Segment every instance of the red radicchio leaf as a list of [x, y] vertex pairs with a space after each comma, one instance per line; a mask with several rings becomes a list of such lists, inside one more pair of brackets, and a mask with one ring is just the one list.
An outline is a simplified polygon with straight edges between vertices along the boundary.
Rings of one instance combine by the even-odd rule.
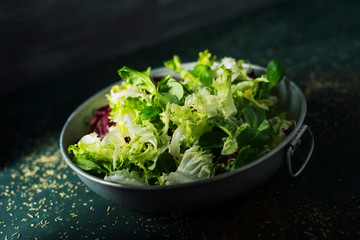
[[160, 82], [163, 77], [161, 76], [155, 76], [154, 78], [153, 76], [153, 81], [156, 83]]
[[100, 108], [96, 110], [91, 122], [90, 127], [90, 132], [94, 132], [98, 134], [98, 136], [102, 139], [106, 136], [109, 131], [109, 127], [115, 125], [115, 123], [110, 121], [109, 116], [111, 109], [109, 105], [105, 105], [107, 106], [100, 107]]
[[291, 132], [292, 132], [296, 125], [296, 122], [294, 121], [292, 121], [292, 124], [286, 129], [282, 128], [282, 132], [287, 136], [289, 136]]
[[227, 155], [223, 155], [219, 160], [219, 162], [223, 163], [227, 163], [229, 159], [236, 158], [237, 153], [235, 151], [235, 153]]
[[248, 77], [255, 79], [257, 77], [254, 71], [255, 70], [251, 70], [251, 72], [247, 73]]

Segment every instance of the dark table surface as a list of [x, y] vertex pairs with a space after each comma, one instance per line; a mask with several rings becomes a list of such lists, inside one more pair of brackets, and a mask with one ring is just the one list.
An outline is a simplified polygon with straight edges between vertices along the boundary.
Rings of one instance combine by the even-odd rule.
[[[360, 107], [360, 23], [358, 15], [360, 4], [356, 1], [289, 1], [241, 15], [223, 22], [207, 26], [174, 39], [80, 69], [65, 75], [54, 73], [54, 78], [0, 97], [1, 106], [0, 217], [0, 238], [4, 239], [147, 239], [326, 239], [360, 239], [360, 143], [359, 139]], [[102, 88], [118, 80], [116, 70], [125, 65], [141, 70], [150, 65], [156, 68], [176, 53], [185, 61], [191, 61], [197, 58], [197, 52], [208, 49], [220, 58], [226, 56], [246, 59], [254, 63], [264, 65], [272, 58], [278, 58], [287, 69], [287, 76], [300, 86], [307, 98], [308, 110], [305, 122], [312, 129], [316, 143], [310, 162], [301, 176], [297, 178], [290, 177], [285, 166], [262, 186], [229, 203], [197, 212], [169, 214], [155, 214], [136, 211], [110, 202], [95, 194], [85, 186], [63, 160], [59, 150], [59, 137], [62, 126], [72, 111], [83, 101]]]

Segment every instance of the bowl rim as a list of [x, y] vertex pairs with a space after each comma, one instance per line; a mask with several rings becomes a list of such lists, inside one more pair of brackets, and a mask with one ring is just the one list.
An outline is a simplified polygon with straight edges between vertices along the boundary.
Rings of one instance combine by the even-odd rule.
[[[209, 178], [196, 181], [171, 185], [152, 185], [142, 186], [117, 183], [105, 180], [92, 175], [80, 169], [73, 163], [68, 155], [63, 142], [66, 131], [70, 122], [71, 122], [78, 111], [94, 98], [110, 90], [112, 86], [116, 85], [122, 82], [122, 80], [116, 82], [104, 88], [91, 96], [75, 109], [67, 119], [62, 129], [60, 136], [60, 148], [62, 156], [66, 162], [76, 173], [80, 177], [86, 178], [94, 182], [108, 186], [126, 190], [141, 191], [171, 191], [191, 187], [199, 186], [221, 181], [226, 178], [239, 174], [248, 170], [265, 161], [287, 146], [295, 136], [303, 124], [306, 115], [307, 105], [305, 97], [303, 93], [295, 83], [285, 76], [282, 81], [286, 81], [290, 84], [290, 88], [293, 88], [300, 98], [301, 100], [301, 112], [299, 118], [296, 123], [296, 125], [292, 132], [279, 144], [276, 147], [260, 157], [241, 167], [234, 170], [217, 175]], [[266, 71], [264, 67], [259, 65], [244, 63], [244, 67], [250, 67], [255, 70]], [[165, 67], [159, 67], [152, 70], [151, 75], [155, 76], [166, 70], [169, 71], [169, 69]], [[189, 68], [197, 63], [195, 62], [182, 63], [184, 68]]]

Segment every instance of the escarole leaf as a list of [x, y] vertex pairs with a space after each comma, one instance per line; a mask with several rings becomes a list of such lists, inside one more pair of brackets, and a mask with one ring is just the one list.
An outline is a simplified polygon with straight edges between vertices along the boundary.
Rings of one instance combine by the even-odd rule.
[[140, 176], [139, 172], [135, 171], [128, 172], [130, 171], [127, 169], [121, 169], [123, 170], [119, 170], [112, 172], [108, 175], [106, 175], [104, 179], [109, 181], [118, 183], [123, 184], [127, 184], [140, 186], [144, 186], [148, 185]]
[[149, 92], [153, 94], [157, 93], [154, 81], [152, 79], [149, 74], [150, 69], [144, 72], [140, 72], [136, 70], [130, 68], [126, 66], [125, 66], [118, 70], [118, 73], [122, 79], [126, 82], [136, 86], [141, 89], [147, 90]]
[[208, 178], [212, 175], [213, 159], [213, 155], [207, 154], [203, 151], [197, 146], [195, 146], [186, 150], [184, 154], [180, 164], [175, 172], [170, 173], [167, 178], [166, 185], [169, 185], [189, 182], [198, 180]]
[[267, 77], [269, 81], [269, 85], [270, 89], [274, 87], [279, 82], [282, 80], [285, 74], [285, 68], [281, 65], [279, 61], [274, 59], [269, 62], [267, 66]]

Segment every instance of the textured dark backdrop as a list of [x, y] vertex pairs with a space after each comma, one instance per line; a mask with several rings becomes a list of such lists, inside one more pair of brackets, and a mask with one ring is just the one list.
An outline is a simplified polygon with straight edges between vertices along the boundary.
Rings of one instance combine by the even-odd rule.
[[2, 84], [0, 94], [13, 90], [20, 86], [54, 77], [86, 65], [122, 54], [174, 37], [203, 25], [226, 19], [237, 14], [275, 2], [280, 0], [255, 0], [251, 1], [241, 0], [216, 0], [212, 1], [202, 0], [195, 1], [185, 0], [114, 0], [110, 1], [90, 0], [57, 0], [47, 1], [43, 0], [33, 1], [19, 0], [21, 1], [3, 1], [0, 6], [0, 77]]
[[[356, 0], [305, 0], [280, 2], [239, 14], [224, 21], [207, 25], [156, 44], [87, 64], [85, 56], [69, 67], [77, 68], [67, 73], [58, 66], [45, 81], [34, 83], [16, 91], [0, 95], [0, 239], [167, 239], [192, 239], [211, 240], [234, 239], [360, 239], [360, 119], [360, 24], [359, 17], [360, 1]], [[285, 165], [262, 186], [229, 203], [198, 212], [166, 215], [139, 212], [108, 201], [88, 189], [65, 163], [59, 151], [59, 136], [66, 119], [82, 102], [101, 89], [119, 80], [116, 70], [125, 65], [141, 70], [149, 66], [158, 67], [176, 52], [184, 62], [196, 59], [198, 52], [207, 48], [219, 58], [226, 56], [245, 59], [264, 66], [271, 58], [276, 58], [283, 63], [287, 71], [287, 76], [301, 88], [307, 100], [308, 108], [305, 123], [310, 126], [315, 138], [315, 148], [309, 163], [299, 178], [290, 178]], [[76, 49], [72, 40], [67, 44], [51, 46], [54, 51]], [[7, 48], [2, 44], [0, 59], [4, 59], [4, 51], [14, 51], [18, 48]], [[18, 45], [24, 52], [24, 64], [30, 56], [26, 47]], [[2, 71], [10, 71], [12, 64], [0, 64]], [[6, 40], [2, 25], [0, 31], [2, 43]], [[40, 66], [47, 65], [51, 61], [40, 61]], [[22, 6], [37, 4], [24, 1]], [[24, 73], [13, 70], [19, 77]], [[175, 4], [176, 0], [162, 3]], [[87, 47], [94, 52], [96, 47]], [[0, 8], [2, 16], [5, 8]], [[37, 56], [35, 48], [32, 56]], [[15, 3], [8, 1], [7, 6]], [[22, 38], [13, 38], [18, 42]], [[80, 31], [82, 26], [73, 31]]]

